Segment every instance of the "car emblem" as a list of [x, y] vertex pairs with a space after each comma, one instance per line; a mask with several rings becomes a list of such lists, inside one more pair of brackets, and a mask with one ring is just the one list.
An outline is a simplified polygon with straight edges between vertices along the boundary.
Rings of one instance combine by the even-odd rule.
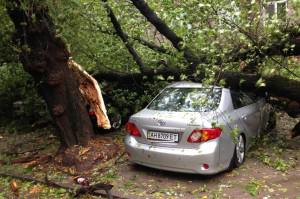
[[157, 121], [159, 126], [165, 126], [166, 125], [166, 121], [160, 119]]

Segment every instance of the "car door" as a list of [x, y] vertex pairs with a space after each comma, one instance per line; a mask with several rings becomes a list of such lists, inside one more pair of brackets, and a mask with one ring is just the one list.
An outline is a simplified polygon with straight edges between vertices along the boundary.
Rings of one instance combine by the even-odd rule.
[[255, 137], [259, 131], [261, 119], [261, 115], [259, 107], [259, 105], [245, 93], [241, 92], [241, 97], [242, 103], [244, 107], [242, 107], [243, 112], [242, 119], [246, 129], [247, 129], [251, 136], [251, 137]]
[[235, 110], [235, 114], [239, 119], [242, 126], [240, 126], [240, 130], [244, 132], [246, 135], [246, 139], [248, 140], [254, 137], [255, 137], [259, 130], [259, 126], [261, 118], [261, 115], [257, 103], [246, 94], [242, 92], [236, 92], [232, 91], [232, 97], [233, 103]]

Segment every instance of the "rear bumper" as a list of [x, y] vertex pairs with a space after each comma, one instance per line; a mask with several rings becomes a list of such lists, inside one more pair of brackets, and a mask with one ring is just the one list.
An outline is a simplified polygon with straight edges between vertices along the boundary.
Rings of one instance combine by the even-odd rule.
[[[125, 144], [126, 150], [129, 154], [130, 158], [128, 159], [132, 162], [154, 168], [171, 171], [187, 173], [210, 174], [214, 174], [224, 170], [224, 169], [219, 166], [219, 139], [212, 140], [205, 143], [199, 144], [195, 148], [191, 149], [174, 148], [166, 147], [155, 146], [144, 144], [137, 142], [136, 138], [132, 136], [127, 135], [125, 139]], [[202, 164], [208, 164], [210, 168], [205, 169]]]

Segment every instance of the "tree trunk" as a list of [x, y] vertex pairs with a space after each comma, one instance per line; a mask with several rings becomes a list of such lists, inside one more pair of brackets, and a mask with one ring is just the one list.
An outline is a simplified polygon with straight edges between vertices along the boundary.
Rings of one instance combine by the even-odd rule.
[[[300, 81], [289, 79], [285, 77], [280, 76], [276, 76], [262, 77], [258, 75], [243, 74], [239, 72], [223, 72], [219, 78], [219, 79], [223, 78], [226, 82], [226, 87], [229, 87], [233, 89], [238, 89], [250, 92], [255, 92], [259, 91], [268, 92], [270, 95], [278, 97], [284, 97], [294, 101], [300, 102]], [[177, 77], [181, 74], [186, 74], [189, 72], [184, 69], [174, 68], [163, 68], [161, 69], [153, 70], [149, 70], [144, 73], [116, 73], [111, 71], [109, 72], [102, 72], [95, 75], [95, 79], [103, 79], [109, 81], [116, 81], [122, 84], [129, 84], [133, 83], [132, 79], [135, 79], [134, 83], [146, 81], [142, 78], [145, 76], [151, 76], [160, 75], [165, 77], [172, 76]], [[256, 83], [260, 78], [264, 79], [266, 85], [265, 87], [257, 88]], [[179, 80], [176, 77], [175, 80]]]
[[55, 35], [55, 29], [47, 9], [42, 2], [36, 1], [28, 1], [30, 6], [24, 9], [24, 4], [17, 0], [7, 1], [7, 8], [9, 15], [15, 26], [15, 30], [14, 41], [21, 47], [20, 60], [25, 70], [32, 75], [36, 83], [39, 92], [45, 101], [57, 128], [57, 134], [61, 141], [62, 147], [68, 147], [74, 145], [86, 145], [93, 134], [93, 129], [86, 108], [86, 103], [80, 92], [78, 82], [75, 76], [72, 72], [69, 65], [69, 59], [70, 55], [64, 42]]

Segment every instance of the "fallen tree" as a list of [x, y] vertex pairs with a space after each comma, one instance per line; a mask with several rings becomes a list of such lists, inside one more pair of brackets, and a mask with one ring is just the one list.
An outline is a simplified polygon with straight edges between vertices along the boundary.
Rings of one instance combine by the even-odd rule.
[[[55, 29], [51, 19], [48, 14], [47, 7], [34, 1], [29, 1], [33, 6], [29, 7], [29, 12], [25, 12], [21, 5], [21, 0], [7, 1], [9, 14], [16, 27], [15, 41], [22, 47], [20, 58], [25, 70], [29, 72], [34, 78], [40, 92], [47, 104], [58, 129], [58, 134], [61, 139], [63, 145], [68, 146], [76, 144], [85, 145], [93, 134], [86, 108], [86, 104], [90, 104], [98, 115], [98, 125], [105, 128], [109, 128], [109, 124], [103, 104], [99, 106], [103, 101], [101, 96], [99, 87], [94, 79], [78, 67], [76, 63], [70, 60], [70, 54], [65, 44], [55, 33]], [[263, 59], [268, 56], [277, 55], [289, 56], [298, 54], [300, 46], [299, 33], [291, 33], [286, 41], [274, 40], [274, 44], [265, 49], [257, 48], [246, 49], [241, 52], [239, 47], [229, 52], [227, 60], [218, 60], [217, 63], [210, 63], [207, 54], [197, 54], [190, 48], [182, 44], [183, 39], [174, 32], [150, 7], [144, 0], [131, 0], [132, 3], [148, 21], [159, 31], [161, 35], [168, 39], [176, 50], [182, 53], [185, 60], [186, 68], [181, 67], [171, 66], [163, 60], [157, 62], [159, 67], [149, 67], [138, 52], [131, 43], [130, 36], [124, 32], [112, 9], [108, 4], [106, 0], [102, 0], [108, 16], [115, 30], [112, 34], [119, 37], [139, 67], [140, 72], [130, 73], [107, 71], [103, 71], [95, 75], [96, 79], [128, 84], [142, 82], [146, 79], [153, 82], [155, 76], [163, 76], [166, 80], [170, 75], [175, 80], [179, 80], [181, 75], [186, 75], [189, 79], [200, 81], [206, 76], [205, 71], [205, 67], [210, 67], [210, 64], [220, 64], [220, 71], [216, 78], [216, 82], [222, 79], [226, 81], [228, 87], [250, 91], [254, 91], [257, 89], [256, 84], [258, 80], [262, 79], [265, 85], [264, 90], [275, 96], [281, 96], [286, 97], [298, 103], [300, 98], [299, 89], [299, 80], [294, 80], [279, 76], [263, 76], [259, 74], [247, 74], [242, 72], [228, 72], [221, 70], [222, 62], [238, 62], [254, 56]], [[152, 43], [138, 37], [133, 37], [133, 39], [138, 41], [152, 49], [156, 49], [157, 52], [165, 53], [166, 51], [157, 46]], [[295, 44], [293, 49], [284, 50], [286, 43]], [[196, 69], [200, 69], [200, 73], [196, 75]]]
[[[258, 89], [257, 85], [257, 81], [262, 78], [265, 84], [262, 89], [270, 94], [274, 96], [281, 97], [285, 97], [298, 102], [300, 101], [300, 92], [298, 92], [300, 88], [300, 81], [294, 80], [281, 76], [263, 76], [252, 74], [245, 74], [237, 72], [222, 72], [220, 76], [219, 75], [219, 80], [224, 79], [226, 82], [226, 87], [228, 87], [236, 89], [240, 89], [246, 91], [253, 92]], [[115, 81], [127, 84], [131, 84], [133, 79], [138, 82], [146, 81], [142, 78], [145, 76], [150, 76], [160, 75], [164, 77], [172, 76], [177, 77], [181, 74], [185, 74], [186, 70], [182, 69], [168, 68], [163, 68], [161, 69], [154, 70], [149, 70], [143, 73], [120, 73], [109, 71], [107, 72], [103, 71], [100, 73], [94, 75], [95, 78], [100, 80], [101, 79], [113, 82]]]
[[[161, 19], [157, 15], [144, 0], [131, 0], [132, 3], [149, 22], [166, 38], [172, 43], [173, 47], [184, 54], [188, 67], [184, 69], [182, 69], [171, 67], [165, 64], [165, 68], [155, 69], [146, 69], [143, 67], [142, 73], [128, 73], [130, 74], [109, 72], [96, 75], [96, 78], [106, 79], [112, 81], [115, 79], [121, 79], [122, 82], [129, 82], [133, 79], [136, 81], [143, 81], [143, 76], [150, 77], [156, 75], [160, 75], [166, 78], [169, 76], [175, 77], [174, 80], [179, 79], [180, 74], [185, 74], [188, 76], [194, 73], [199, 64], [207, 64], [207, 55], [199, 54], [195, 54], [190, 48], [181, 46], [183, 39], [180, 37]], [[249, 74], [241, 72], [231, 72], [221, 71], [216, 78], [217, 81], [224, 79], [227, 87], [244, 90], [251, 92], [267, 92], [272, 95], [278, 97], [284, 97], [289, 99], [287, 104], [294, 104], [293, 105], [293, 111], [291, 111], [290, 105], [285, 107], [290, 116], [297, 117], [300, 113], [300, 81], [291, 79], [281, 76], [276, 75], [267, 76], [263, 76], [259, 74]], [[245, 50], [241, 52], [239, 48], [233, 50], [227, 55], [228, 59], [226, 62], [237, 62], [252, 57], [257, 57], [255, 61], [250, 62], [250, 66], [254, 68], [258, 67], [257, 63], [266, 57], [276, 55], [289, 56], [300, 55], [300, 34], [298, 30], [292, 27], [288, 33], [288, 36], [285, 40], [279, 37], [274, 39], [274, 43], [262, 49], [263, 43], [257, 43], [252, 37], [250, 38], [256, 46], [256, 48]], [[196, 79], [200, 81], [206, 76], [202, 70], [198, 77], [189, 79]], [[239, 27], [238, 27], [241, 33], [249, 37], [248, 32]], [[291, 74], [298, 78], [300, 77], [295, 74], [287, 68], [286, 68]], [[111, 21], [120, 27], [120, 25], [114, 16], [115, 21]], [[259, 86], [256, 85], [259, 80], [264, 83]], [[290, 48], [287, 48], [287, 44], [294, 47]], [[109, 7], [110, 13], [112, 13], [112, 11]]]
[[86, 106], [89, 104], [98, 116], [98, 125], [104, 128], [111, 128], [106, 113], [106, 111], [97, 81], [79, 67], [74, 61], [70, 60], [70, 54], [64, 41], [55, 34], [55, 27], [50, 16], [49, 17], [47, 6], [41, 2], [31, 1], [24, 2], [19, 0], [12, 1], [6, 1], [7, 10], [10, 17], [15, 26], [14, 40], [16, 45], [20, 47], [20, 60], [23, 65], [25, 71], [32, 75], [40, 94], [45, 101], [55, 124], [57, 135], [60, 139], [62, 148], [68, 147], [74, 145], [87, 145], [89, 141], [94, 134], [92, 126]]

